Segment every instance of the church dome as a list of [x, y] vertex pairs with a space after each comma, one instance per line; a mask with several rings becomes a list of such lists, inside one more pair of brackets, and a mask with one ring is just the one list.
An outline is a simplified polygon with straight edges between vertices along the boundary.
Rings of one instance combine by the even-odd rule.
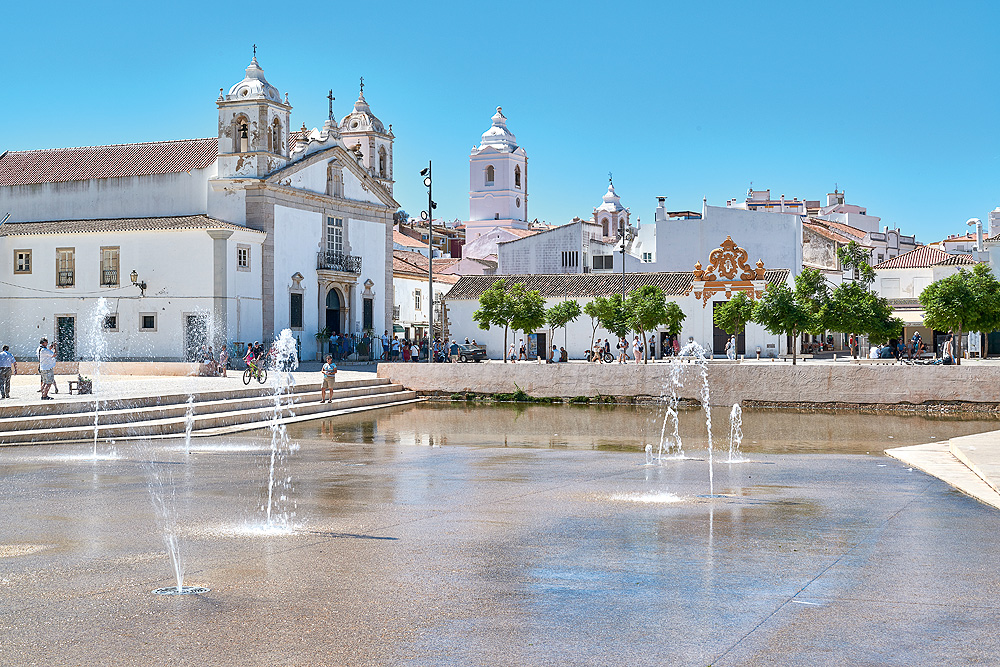
[[363, 82], [359, 98], [354, 105], [354, 111], [348, 115], [344, 117], [340, 124], [340, 128], [341, 132], [366, 132], [371, 131], [384, 134], [385, 130], [383, 123], [373, 114], [368, 104], [363, 95]]
[[620, 198], [616, 193], [613, 184], [609, 179], [609, 184], [607, 193], [603, 197], [603, 203], [596, 209], [599, 211], [615, 212], [624, 210], [624, 207], [621, 205]]
[[496, 113], [492, 118], [492, 126], [482, 136], [480, 150], [488, 146], [504, 152], [512, 152], [517, 149], [516, 137], [509, 131], [506, 125], [506, 118], [502, 113], [502, 109], [498, 106], [496, 109]]
[[256, 99], [266, 99], [274, 102], [281, 103], [279, 92], [275, 87], [267, 82], [262, 69], [254, 56], [246, 71], [246, 77], [230, 89], [227, 99], [233, 101]]

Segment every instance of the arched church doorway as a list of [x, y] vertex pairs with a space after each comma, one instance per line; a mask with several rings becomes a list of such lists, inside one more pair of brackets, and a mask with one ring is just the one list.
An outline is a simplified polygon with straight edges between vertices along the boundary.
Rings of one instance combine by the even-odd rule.
[[340, 297], [336, 289], [331, 289], [328, 293], [326, 300], [326, 327], [332, 333], [341, 333], [341, 302]]

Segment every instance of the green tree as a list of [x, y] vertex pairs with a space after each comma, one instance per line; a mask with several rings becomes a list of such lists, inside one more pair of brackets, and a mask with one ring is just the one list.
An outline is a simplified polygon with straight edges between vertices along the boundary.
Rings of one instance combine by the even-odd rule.
[[550, 328], [554, 329], [561, 328], [566, 328], [569, 323], [574, 321], [581, 315], [581, 309], [579, 303], [575, 300], [567, 300], [552, 306], [546, 310], [546, 320]]
[[601, 310], [600, 325], [605, 329], [620, 339], [626, 339], [633, 326], [633, 316], [626, 300], [620, 295], [616, 294], [609, 297], [598, 297], [595, 301], [602, 299], [607, 300]]
[[792, 346], [793, 366], [797, 362], [797, 340], [800, 332], [811, 326], [813, 318], [810, 311], [809, 304], [805, 303], [796, 297], [796, 293], [785, 283], [768, 285], [764, 293], [754, 306], [753, 315], [753, 321], [759, 323], [772, 335], [786, 335], [792, 338]]
[[867, 285], [873, 283], [875, 278], [875, 273], [870, 263], [870, 252], [852, 240], [845, 246], [838, 247], [837, 251], [837, 255], [842, 267], [846, 270], [857, 270], [857, 279]]
[[666, 304], [667, 320], [664, 324], [668, 337], [674, 337], [679, 336], [682, 330], [682, 324], [686, 316], [680, 307], [676, 302], [670, 302]]
[[[479, 299], [480, 307], [473, 313], [473, 318], [481, 329], [488, 330], [495, 326], [504, 326], [504, 343], [501, 354], [506, 364], [507, 335], [512, 322], [515, 317], [515, 301], [508, 292], [508, 283], [504, 278], [494, 281], [489, 289], [483, 292]], [[519, 282], [516, 286], [520, 286]]]
[[[644, 363], [648, 363], [649, 346], [646, 340], [645, 332], [655, 330], [658, 326], [670, 324], [672, 313], [668, 312], [665, 294], [661, 288], [650, 285], [644, 285], [630, 294], [626, 302], [626, 307], [631, 317], [633, 327], [639, 334], [643, 343], [643, 351]], [[683, 319], [683, 312], [680, 317]]]
[[715, 325], [731, 336], [745, 330], [746, 323], [753, 320], [754, 301], [741, 291], [734, 294], [730, 300], [716, 305], [713, 318]]
[[[546, 322], [546, 313], [544, 301], [538, 290], [528, 290], [520, 283], [515, 283], [508, 292], [513, 304], [513, 316], [510, 324], [513, 329], [522, 331], [526, 336], [531, 332], [544, 326]], [[539, 351], [539, 355], [544, 355], [546, 351]]]
[[828, 329], [842, 333], [846, 336], [853, 334], [866, 334], [872, 342], [884, 342], [902, 334], [903, 321], [892, 315], [892, 310], [886, 299], [869, 290], [864, 284], [857, 282], [845, 282], [838, 286], [832, 293], [822, 308], [821, 318]]
[[596, 336], [596, 330], [605, 314], [605, 310], [607, 307], [607, 299], [604, 297], [598, 297], [584, 305], [583, 310], [584, 314], [591, 318], [592, 330], [592, 337], [590, 347], [591, 351], [594, 346], [594, 340]]
[[960, 268], [957, 273], [930, 284], [919, 296], [919, 300], [925, 311], [924, 324], [932, 329], [953, 331], [955, 336], [953, 353], [956, 365], [961, 363], [961, 337], [963, 331], [974, 330], [989, 332], [996, 328], [998, 315], [997, 310], [1000, 299], [1000, 287], [987, 266], [980, 263], [971, 272]]
[[983, 352], [984, 357], [988, 355], [988, 334], [1000, 328], [1000, 282], [995, 277], [987, 264], [977, 264], [972, 269], [969, 281], [976, 305], [975, 316], [969, 323], [971, 330], [985, 333], [986, 345]]

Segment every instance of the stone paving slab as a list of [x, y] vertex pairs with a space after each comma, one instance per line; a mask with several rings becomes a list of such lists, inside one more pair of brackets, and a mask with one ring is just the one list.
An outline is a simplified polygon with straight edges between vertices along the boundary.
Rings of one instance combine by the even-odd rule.
[[[948, 441], [888, 449], [884, 453], [945, 482], [966, 494], [988, 505], [1000, 509], [1000, 493], [962, 461], [953, 454]], [[975, 438], [980, 436], [964, 436], [964, 438]], [[999, 450], [996, 458], [1000, 458]], [[991, 434], [996, 438], [996, 433]]]
[[949, 442], [950, 450], [953, 455], [962, 462], [998, 493], [1000, 493], [1000, 431], [984, 433], [953, 438]]

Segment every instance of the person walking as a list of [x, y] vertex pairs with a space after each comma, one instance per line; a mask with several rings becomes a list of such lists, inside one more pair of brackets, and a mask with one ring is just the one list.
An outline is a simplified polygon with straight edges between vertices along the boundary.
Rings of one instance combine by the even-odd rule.
[[17, 366], [15, 358], [9, 351], [9, 345], [3, 345], [0, 355], [0, 399], [10, 398], [10, 394], [11, 376], [17, 372]]
[[54, 371], [56, 364], [56, 344], [53, 342], [49, 347], [47, 339], [43, 338], [40, 342], [40, 346], [38, 351], [39, 359], [39, 370], [41, 378], [42, 388], [41, 400], [53, 400], [48, 394], [51, 387], [55, 384]]
[[335, 387], [335, 379], [337, 371], [337, 367], [333, 361], [333, 356], [328, 354], [326, 357], [326, 362], [322, 367], [321, 403], [328, 403], [332, 401], [332, 393]]
[[520, 341], [519, 351], [517, 359], [518, 361], [522, 360], [527, 361], [528, 359], [527, 352], [527, 348], [523, 338]]
[[737, 346], [735, 337], [733, 334], [727, 342], [725, 350], [726, 351], [726, 355], [729, 360], [736, 360], [736, 350]]
[[457, 362], [459, 355], [459, 347], [456, 340], [453, 339], [449, 348], [449, 361], [453, 363]]
[[632, 348], [633, 346], [633, 351], [634, 361], [636, 364], [640, 363], [640, 359], [642, 355], [642, 347], [637, 334], [634, 338]]
[[[39, 348], [36, 352], [40, 365], [42, 353], [42, 348], [48, 348], [48, 341], [44, 337], [39, 344]], [[51, 386], [54, 391], [53, 393], [58, 394], [59, 390], [53, 375], [53, 381]], [[41, 380], [41, 373], [39, 373], [40, 377], [40, 387], [38, 392], [43, 394], [45, 382]], [[39, 366], [39, 370], [41, 370], [41, 366]]]
[[227, 371], [229, 360], [228, 350], [227, 345], [223, 345], [220, 351], [219, 356], [219, 374], [223, 377], [228, 377]]
[[516, 363], [517, 359], [515, 352], [515, 344], [512, 342], [509, 348], [507, 355], [508, 358], [511, 363]]

